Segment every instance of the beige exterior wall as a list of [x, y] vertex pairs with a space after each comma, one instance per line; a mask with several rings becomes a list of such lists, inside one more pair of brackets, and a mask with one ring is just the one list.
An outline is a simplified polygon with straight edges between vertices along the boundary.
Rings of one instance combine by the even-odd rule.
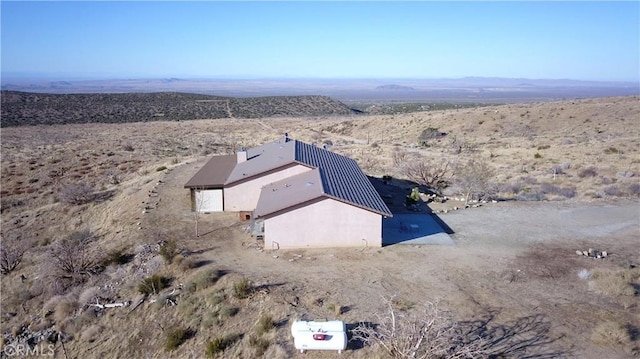
[[310, 170], [310, 168], [302, 165], [296, 165], [271, 173], [228, 187], [225, 186], [224, 193], [224, 211], [253, 211], [256, 207], [260, 194], [261, 188], [266, 185]]
[[264, 222], [265, 234], [265, 249], [337, 247], [382, 247], [382, 216], [378, 214], [328, 198], [317, 202], [292, 210], [270, 218], [266, 218]]

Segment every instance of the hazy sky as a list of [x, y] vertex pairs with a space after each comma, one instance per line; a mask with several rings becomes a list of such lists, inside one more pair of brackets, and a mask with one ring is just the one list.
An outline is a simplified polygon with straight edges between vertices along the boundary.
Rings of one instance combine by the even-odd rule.
[[1, 65], [3, 74], [30, 73], [93, 78], [172, 77], [214, 77], [249, 78], [272, 77], [340, 78], [436, 78], [472, 76], [599, 80], [640, 80], [640, 2], [483, 2], [147, 2], [1, 2]]

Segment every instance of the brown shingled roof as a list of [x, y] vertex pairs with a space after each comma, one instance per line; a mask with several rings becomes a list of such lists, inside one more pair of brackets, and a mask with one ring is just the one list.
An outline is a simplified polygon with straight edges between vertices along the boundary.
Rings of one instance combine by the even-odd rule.
[[226, 180], [236, 165], [237, 161], [237, 155], [221, 155], [214, 156], [183, 186], [186, 188], [199, 188], [203, 189], [218, 188], [222, 188]]

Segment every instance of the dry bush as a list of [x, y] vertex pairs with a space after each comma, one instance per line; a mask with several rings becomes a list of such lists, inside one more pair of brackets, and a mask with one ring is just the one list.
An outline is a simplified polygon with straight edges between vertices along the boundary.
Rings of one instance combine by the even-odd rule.
[[81, 337], [82, 340], [86, 342], [93, 342], [99, 338], [102, 335], [103, 329], [100, 325], [94, 324], [82, 332]]
[[174, 258], [178, 253], [177, 244], [175, 240], [173, 239], [169, 239], [169, 240], [162, 242], [159, 247], [159, 252], [160, 254], [164, 259], [167, 264], [171, 264], [172, 263]]
[[486, 343], [482, 338], [478, 337], [469, 338], [460, 332], [456, 322], [449, 317], [446, 312], [438, 308], [437, 304], [431, 303], [426, 304], [423, 312], [413, 315], [398, 310], [394, 305], [392, 299], [382, 298], [387, 308], [385, 312], [376, 314], [378, 321], [377, 325], [361, 324], [354, 329], [352, 338], [366, 345], [377, 346], [381, 348], [393, 358], [415, 358], [419, 359], [442, 358], [481, 358], [489, 356], [485, 351]]
[[239, 299], [244, 299], [249, 297], [252, 293], [254, 289], [253, 284], [250, 280], [246, 278], [243, 278], [233, 283], [234, 294], [234, 298], [235, 297]]
[[81, 305], [91, 304], [96, 302], [96, 300], [99, 296], [99, 293], [103, 291], [99, 287], [95, 286], [90, 286], [92, 287], [85, 288], [80, 295], [78, 300]]
[[629, 345], [632, 341], [629, 332], [625, 326], [613, 321], [606, 321], [599, 323], [593, 331], [590, 338], [593, 343], [603, 346], [624, 346]]
[[188, 339], [193, 335], [192, 331], [187, 328], [175, 327], [177, 328], [171, 328], [167, 329], [165, 336], [165, 348], [168, 352], [176, 349]]
[[215, 338], [209, 342], [208, 342], [207, 346], [205, 350], [205, 356], [208, 358], [214, 358], [225, 351], [226, 349], [230, 347], [241, 338], [241, 335], [231, 334], [232, 335], [220, 336]]
[[79, 183], [75, 184], [70, 184], [64, 185], [59, 189], [58, 196], [59, 200], [65, 203], [76, 205], [80, 205], [85, 204], [91, 202], [96, 198], [95, 189], [87, 183]]
[[628, 296], [636, 296], [636, 290], [634, 285], [640, 283], [640, 268], [636, 267], [636, 268], [613, 270], [609, 269], [596, 269], [592, 271], [592, 280], [590, 283], [590, 287], [596, 291], [613, 297]]
[[201, 290], [209, 287], [213, 285], [222, 277], [223, 273], [222, 271], [215, 269], [207, 269], [196, 272], [192, 277], [194, 277], [191, 281], [187, 283], [186, 287], [188, 292], [193, 292]]
[[426, 159], [420, 157], [405, 165], [404, 171], [405, 175], [412, 181], [420, 185], [425, 186], [439, 193], [440, 192], [449, 185], [449, 182], [454, 173], [454, 166], [450, 161], [443, 159]]
[[56, 269], [60, 271], [62, 276], [70, 276], [74, 278], [91, 275], [99, 272], [101, 262], [94, 253], [98, 252], [91, 246], [97, 238], [90, 230], [83, 230], [74, 232], [57, 242], [52, 248], [50, 252], [50, 258]]
[[472, 159], [464, 164], [459, 164], [455, 170], [454, 182], [460, 187], [465, 197], [465, 205], [471, 197], [481, 197], [489, 194], [491, 187], [491, 183], [494, 176], [494, 171], [485, 160], [477, 159]]
[[263, 334], [268, 332], [274, 328], [275, 328], [275, 323], [272, 316], [265, 314], [263, 314], [259, 319], [257, 325], [257, 329], [259, 334]]
[[22, 243], [16, 240], [2, 239], [0, 242], [0, 274], [7, 274], [14, 270], [21, 262], [24, 254], [26, 250], [26, 246]]

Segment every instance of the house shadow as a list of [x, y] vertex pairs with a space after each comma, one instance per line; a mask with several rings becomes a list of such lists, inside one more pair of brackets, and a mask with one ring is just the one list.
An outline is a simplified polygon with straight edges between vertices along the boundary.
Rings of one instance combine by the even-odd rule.
[[437, 215], [433, 213], [426, 203], [421, 202], [416, 206], [407, 206], [406, 197], [411, 193], [411, 189], [417, 187], [421, 193], [431, 194], [430, 190], [411, 181], [400, 179], [393, 179], [386, 176], [382, 178], [368, 177], [392, 213], [393, 217], [383, 219], [382, 226], [382, 246], [397, 244], [430, 244], [451, 245], [455, 244], [450, 235], [455, 232]]

